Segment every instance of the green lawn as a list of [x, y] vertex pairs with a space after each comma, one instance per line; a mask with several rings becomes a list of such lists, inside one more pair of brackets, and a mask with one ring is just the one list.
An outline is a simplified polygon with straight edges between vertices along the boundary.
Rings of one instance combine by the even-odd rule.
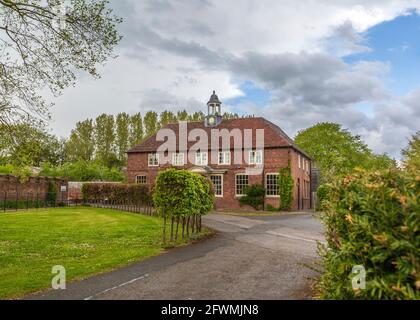
[[161, 241], [163, 223], [159, 218], [127, 213], [114, 210], [83, 207], [40, 209], [31, 211], [7, 213], [0, 213], [0, 299], [21, 297], [26, 294], [50, 287], [53, 275], [50, 271], [54, 265], [63, 265], [66, 269], [67, 282], [105, 271], [164, 252]]

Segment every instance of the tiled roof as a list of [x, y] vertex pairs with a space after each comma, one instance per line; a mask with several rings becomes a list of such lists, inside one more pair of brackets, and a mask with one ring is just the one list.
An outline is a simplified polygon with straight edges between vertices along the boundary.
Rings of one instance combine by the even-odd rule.
[[[248, 129], [252, 129], [253, 145], [255, 148], [256, 129], [264, 129], [264, 148], [287, 147], [291, 147], [308, 157], [310, 157], [296, 145], [292, 139], [280, 128], [271, 122], [261, 117], [253, 117], [251, 118], [245, 118], [229, 119], [223, 120], [221, 124], [214, 128], [204, 127], [204, 121], [188, 122], [187, 127], [188, 133], [195, 129], [201, 129], [207, 132], [208, 136], [211, 137], [211, 130], [214, 129], [220, 129], [218, 130], [226, 129], [230, 131], [234, 129], [240, 129], [243, 134], [243, 130]], [[132, 153], [153, 152], [164, 142], [156, 140], [156, 133], [154, 135], [148, 138], [127, 152]], [[166, 129], [171, 129], [175, 132], [177, 139], [177, 150], [179, 150], [178, 141], [179, 127], [178, 123], [171, 123], [164, 127]], [[188, 142], [188, 149], [197, 142], [196, 141]], [[233, 147], [233, 142], [231, 142], [231, 146]]]

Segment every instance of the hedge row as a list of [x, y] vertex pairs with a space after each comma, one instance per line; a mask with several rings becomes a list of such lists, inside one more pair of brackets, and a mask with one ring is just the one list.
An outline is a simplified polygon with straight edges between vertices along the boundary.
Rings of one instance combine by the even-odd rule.
[[[328, 248], [320, 246], [320, 252], [322, 259], [323, 273], [318, 284], [321, 299], [420, 299], [420, 207], [419, 203], [420, 185], [420, 176], [396, 170], [389, 170], [382, 172], [369, 172], [358, 170], [353, 174], [345, 177], [322, 188], [321, 205], [324, 212], [322, 218], [326, 227], [326, 236]], [[354, 266], [363, 266], [366, 272], [366, 288], [351, 285], [355, 275], [352, 271]]]
[[102, 183], [84, 183], [81, 190], [83, 197], [84, 201], [105, 201], [121, 203], [147, 203], [151, 202], [150, 191], [148, 187], [144, 185], [134, 184], [124, 184]]

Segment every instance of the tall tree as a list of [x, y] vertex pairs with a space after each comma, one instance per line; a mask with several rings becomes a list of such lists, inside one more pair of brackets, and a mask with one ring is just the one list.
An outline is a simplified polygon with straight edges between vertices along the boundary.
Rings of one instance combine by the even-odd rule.
[[75, 83], [76, 75], [80, 70], [85, 71], [94, 77], [98, 77], [97, 66], [102, 64], [113, 54], [113, 49], [120, 39], [115, 26], [122, 21], [113, 15], [107, 0], [72, 0], [68, 1], [60, 0], [0, 0], [0, 124], [8, 124], [23, 120], [31, 120], [35, 125], [34, 119], [44, 120], [48, 118], [49, 106], [38, 92], [48, 87], [54, 95], [61, 94], [62, 89]]
[[340, 124], [332, 123], [319, 123], [315, 125], [299, 132], [295, 138], [296, 144], [308, 153], [315, 160], [315, 165], [319, 167], [321, 171], [321, 178], [322, 182], [327, 182], [336, 176], [350, 172], [353, 168], [357, 167], [372, 168], [389, 167], [394, 165], [394, 161], [385, 155], [375, 155], [361, 139], [359, 135], [353, 135], [347, 130], [342, 128]]
[[160, 117], [160, 128], [166, 127], [165, 126], [169, 123], [175, 123], [177, 120], [177, 118], [175, 114], [171, 111], [164, 110], [166, 111], [161, 112]]
[[[5, 164], [12, 164], [18, 166], [40, 166], [44, 163], [50, 163], [54, 165], [59, 165], [64, 159], [61, 153], [62, 142], [53, 135], [49, 133], [43, 128], [34, 128], [27, 124], [17, 124], [19, 125], [5, 126], [6, 125], [0, 126], [0, 163]], [[12, 136], [3, 132], [9, 132], [13, 130], [13, 136]]]
[[205, 116], [203, 112], [199, 111], [200, 112], [195, 112], [188, 117], [189, 119], [189, 121], [199, 121], [204, 120]]
[[189, 116], [186, 110], [181, 110], [183, 111], [178, 111], [177, 113], [177, 117], [178, 121], [187, 121]]
[[147, 112], [144, 118], [145, 136], [148, 137], [156, 133], [159, 128], [158, 118], [158, 114], [157, 113], [153, 111], [148, 111], [150, 112]]
[[96, 159], [106, 166], [111, 167], [116, 164], [117, 158], [115, 152], [115, 139], [114, 122], [114, 118], [112, 115], [102, 114], [96, 118], [95, 135], [96, 149]]
[[116, 146], [118, 158], [121, 162], [125, 164], [127, 156], [126, 155], [127, 150], [128, 152], [129, 144], [129, 133], [130, 117], [127, 113], [123, 112], [124, 113], [119, 113], [116, 118]]
[[130, 117], [130, 139], [129, 137], [130, 144], [130, 148], [131, 148], [140, 143], [142, 140], [144, 136], [143, 121], [142, 117], [140, 113], [136, 113]]
[[81, 122], [76, 122], [76, 128], [71, 131], [70, 137], [66, 145], [66, 150], [69, 160], [73, 162], [81, 160], [88, 161], [93, 160], [95, 148], [95, 129], [94, 124], [92, 119], [88, 119]]
[[411, 170], [416, 171], [420, 170], [420, 131], [417, 131], [412, 137], [409, 142], [409, 144], [407, 148], [402, 151], [402, 154], [404, 158], [403, 160], [403, 164], [405, 168]]

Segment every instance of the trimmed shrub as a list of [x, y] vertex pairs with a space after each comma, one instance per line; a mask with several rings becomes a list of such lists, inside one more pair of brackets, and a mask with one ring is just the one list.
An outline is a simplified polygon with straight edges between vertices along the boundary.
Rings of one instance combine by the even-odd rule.
[[288, 165], [288, 166], [284, 168], [281, 168], [279, 172], [279, 191], [280, 199], [279, 210], [284, 210], [286, 211], [291, 210], [291, 206], [293, 201], [293, 194], [294, 182], [291, 173], [290, 161]]
[[[319, 251], [322, 258], [323, 273], [318, 284], [321, 299], [420, 299], [420, 207], [419, 203], [420, 185], [420, 177], [394, 169], [381, 172], [370, 172], [359, 170], [326, 186], [323, 208], [324, 212], [322, 219], [326, 227], [326, 239], [329, 247], [320, 246]], [[358, 265], [364, 266], [366, 273], [366, 289], [353, 289], [352, 282], [353, 277], [352, 268]]]
[[255, 209], [255, 210], [259, 210], [263, 208], [264, 202], [265, 192], [265, 188], [261, 185], [252, 185], [244, 188], [244, 196], [239, 199], [240, 203], [242, 204], [249, 205]]
[[189, 237], [191, 228], [192, 233], [196, 232], [201, 232], [201, 216], [206, 214], [211, 211], [214, 205], [214, 192], [211, 183], [209, 179], [200, 175], [187, 170], [179, 170], [172, 168], [161, 172], [157, 176], [153, 192], [153, 199], [155, 206], [159, 213], [164, 219], [163, 241], [166, 242], [166, 222], [168, 217], [171, 221], [170, 232], [170, 237], [171, 241], [178, 238], [178, 231], [182, 231], [182, 238], [186, 233]]
[[144, 185], [134, 184], [127, 184], [105, 183], [84, 183], [81, 189], [82, 194], [84, 201], [89, 202], [101, 201], [104, 202], [104, 201], [120, 203], [146, 203], [151, 201], [150, 191], [148, 187]]

